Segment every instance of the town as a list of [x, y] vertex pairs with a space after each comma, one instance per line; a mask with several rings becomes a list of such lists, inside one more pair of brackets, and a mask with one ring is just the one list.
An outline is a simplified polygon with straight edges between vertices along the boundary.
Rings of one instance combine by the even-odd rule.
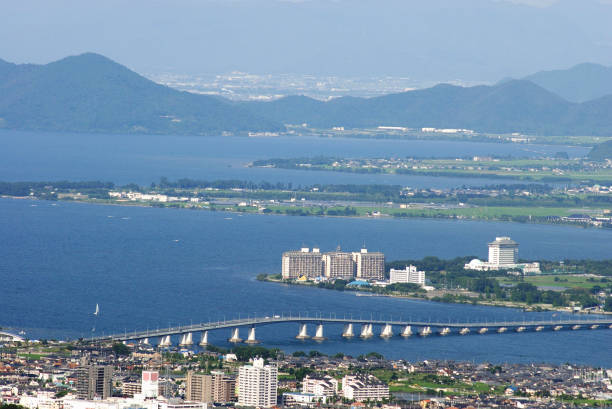
[[238, 346], [228, 350], [212, 346], [200, 351], [157, 349], [146, 345], [125, 343], [90, 345], [49, 340], [31, 341], [13, 341], [4, 333], [0, 355], [0, 397], [3, 407], [13, 404], [30, 409], [204, 409], [217, 406], [230, 407], [300, 407], [357, 408], [379, 407], [383, 409], [418, 408], [461, 408], [484, 407], [511, 408], [567, 408], [576, 405], [602, 406], [612, 404], [612, 370], [566, 364], [505, 364], [434, 361], [408, 362], [404, 360], [389, 360], [374, 352], [356, 357], [341, 354], [327, 356], [315, 350], [286, 354], [279, 350], [254, 346]]

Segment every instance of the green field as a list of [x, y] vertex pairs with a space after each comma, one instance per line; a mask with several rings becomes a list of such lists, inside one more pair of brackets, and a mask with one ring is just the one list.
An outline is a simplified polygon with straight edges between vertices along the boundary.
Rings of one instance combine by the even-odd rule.
[[[558, 274], [556, 275], [551, 275], [529, 276], [525, 277], [524, 281], [537, 286], [550, 287], [582, 288], [589, 289], [595, 286], [605, 287], [612, 281], [612, 279], [593, 277], [582, 275]], [[497, 278], [501, 283], [510, 284], [517, 282], [505, 277]], [[554, 281], [556, 277], [558, 281]]]

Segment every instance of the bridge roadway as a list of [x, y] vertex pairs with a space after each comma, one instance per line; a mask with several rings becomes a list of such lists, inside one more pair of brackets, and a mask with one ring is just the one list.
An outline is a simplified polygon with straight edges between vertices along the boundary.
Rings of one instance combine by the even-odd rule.
[[436, 322], [412, 320], [374, 319], [346, 317], [338, 317], [333, 314], [327, 316], [293, 315], [289, 314], [259, 317], [255, 317], [194, 324], [152, 330], [127, 332], [88, 338], [83, 340], [92, 342], [140, 340], [151, 338], [186, 334], [196, 332], [202, 332], [228, 328], [251, 327], [284, 323], [313, 324], [350, 324], [390, 326], [404, 328], [408, 326], [426, 328], [424, 327], [438, 328], [461, 329], [467, 328], [471, 330], [484, 328], [493, 329], [505, 328], [509, 329], [522, 327], [527, 328], [563, 326], [565, 328], [579, 325], [583, 328], [595, 325], [600, 327], [612, 328], [612, 317], [585, 319], [563, 320], [529, 321], [479, 322]]

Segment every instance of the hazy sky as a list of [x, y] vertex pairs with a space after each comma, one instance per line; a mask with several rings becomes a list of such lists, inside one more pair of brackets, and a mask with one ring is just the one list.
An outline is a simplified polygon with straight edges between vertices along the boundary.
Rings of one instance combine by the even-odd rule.
[[400, 75], [422, 80], [447, 80], [494, 81], [507, 76], [520, 76], [544, 69], [561, 68], [588, 61], [612, 65], [612, 3], [600, 0], [216, 0], [2, 0], [0, 11], [0, 57], [8, 61], [45, 63], [69, 55], [90, 51], [101, 53], [141, 73], [218, 73], [238, 70], [259, 73], [302, 73], [352, 75]]

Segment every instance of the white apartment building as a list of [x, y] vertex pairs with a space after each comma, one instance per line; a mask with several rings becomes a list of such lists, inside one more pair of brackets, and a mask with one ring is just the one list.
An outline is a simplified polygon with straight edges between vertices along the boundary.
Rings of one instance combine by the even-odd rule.
[[282, 254], [282, 279], [296, 279], [302, 276], [306, 276], [308, 278], [313, 278], [321, 276], [323, 273], [323, 263], [322, 256], [318, 248], [313, 248], [311, 252], [309, 248], [303, 248], [299, 251], [289, 251]]
[[328, 252], [323, 255], [323, 262], [325, 274], [326, 277], [334, 279], [338, 279], [351, 280], [355, 275], [355, 263], [351, 253], [338, 251], [334, 252]]
[[363, 248], [360, 252], [353, 252], [352, 256], [355, 266], [356, 278], [366, 280], [384, 280], [385, 262], [384, 254], [380, 252], [370, 252], [369, 254], [367, 249]]
[[323, 375], [323, 376], [311, 374], [305, 377], [302, 382], [302, 392], [306, 394], [310, 394], [318, 396], [323, 396], [330, 397], [334, 396], [338, 394], [338, 381], [334, 378], [328, 375]]
[[378, 379], [372, 375], [345, 375], [342, 381], [342, 392], [344, 397], [348, 399], [360, 402], [368, 400], [373, 401], [389, 397], [389, 387]]
[[403, 270], [393, 269], [390, 270], [390, 284], [401, 283], [408, 283], [417, 284], [424, 287], [426, 277], [424, 271], [418, 271], [417, 266], [410, 265], [405, 267]]
[[278, 374], [276, 366], [270, 365], [264, 365], [264, 360], [260, 358], [253, 359], [253, 364], [240, 367], [238, 379], [238, 406], [261, 407], [268, 408], [276, 405], [277, 401], [277, 394]]

